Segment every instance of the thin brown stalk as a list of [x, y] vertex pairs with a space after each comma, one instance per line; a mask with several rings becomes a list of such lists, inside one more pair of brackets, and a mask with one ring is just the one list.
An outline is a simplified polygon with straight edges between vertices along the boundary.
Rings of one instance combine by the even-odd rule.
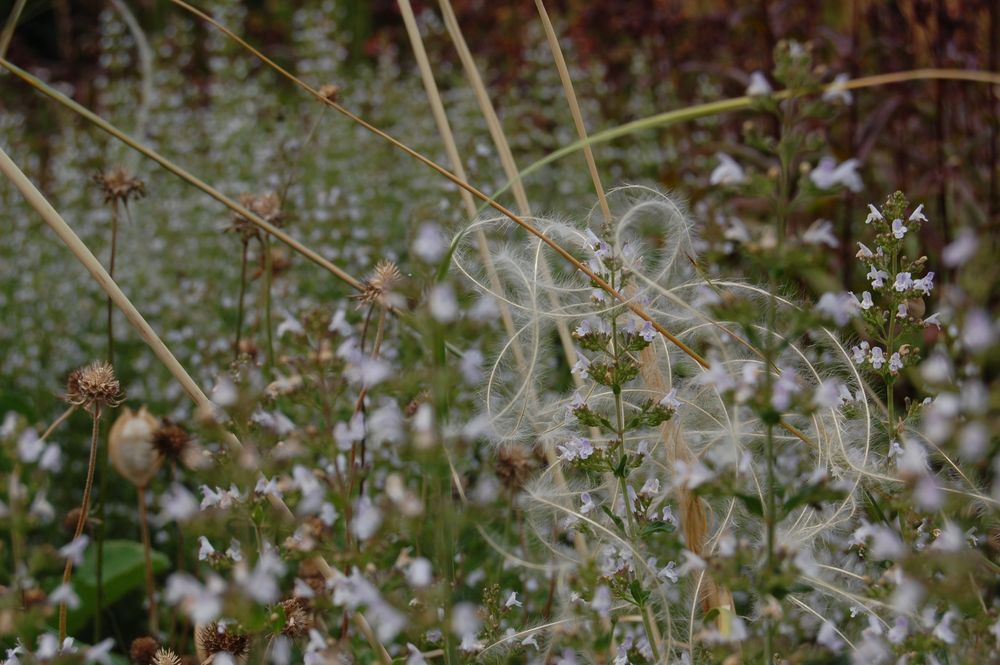
[[[101, 414], [101, 405], [94, 404], [92, 415], [92, 433], [87, 474], [85, 482], [84, 491], [80, 507], [80, 512], [74, 532], [73, 540], [79, 538], [85, 528], [96, 465], [98, 445], [99, 425]], [[67, 615], [68, 609], [66, 603], [62, 602], [59, 606], [59, 643], [61, 644], [66, 637], [67, 625]], [[73, 568], [73, 562], [71, 558], [67, 558], [62, 579], [62, 585], [68, 585], [71, 579]]]
[[5, 57], [19, 20], [28, 0], [16, 0], [0, 35], [0, 58]]
[[619, 301], [639, 318], [650, 323], [656, 331], [704, 368], [710, 367], [705, 359], [657, 322], [637, 304], [628, 299], [558, 243], [541, 232], [525, 219], [427, 157], [371, 124], [289, 72], [209, 15], [181, 0], [170, 1], [208, 22], [283, 76], [308, 92], [321, 102], [331, 107], [352, 121], [438, 173], [462, 189], [467, 191], [539, 239], [600, 288]]
[[146, 487], [138, 487], [138, 508], [141, 536], [143, 547], [147, 598], [149, 605], [149, 630], [151, 635], [158, 635], [157, 607], [155, 597], [155, 583], [151, 553], [151, 546], [145, 493]]

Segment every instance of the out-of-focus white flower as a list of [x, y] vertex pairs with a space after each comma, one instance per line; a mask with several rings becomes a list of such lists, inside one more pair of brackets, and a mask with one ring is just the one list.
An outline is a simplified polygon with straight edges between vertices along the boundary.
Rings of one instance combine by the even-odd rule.
[[849, 75], [846, 73], [841, 73], [836, 75], [834, 79], [823, 93], [822, 98], [824, 101], [841, 103], [845, 105], [851, 105], [853, 98], [851, 92], [847, 90], [845, 85], [849, 80]]
[[82, 563], [85, 551], [89, 543], [90, 539], [86, 534], [82, 534], [75, 538], [69, 543], [60, 548], [59, 552], [62, 557], [71, 561], [74, 566], [78, 566]]
[[660, 569], [657, 573], [657, 577], [662, 580], [669, 580], [673, 583], [677, 583], [679, 579], [679, 575], [676, 569], [676, 564], [674, 561], [670, 561], [666, 566]]
[[174, 573], [168, 578], [164, 595], [165, 600], [169, 604], [178, 606], [194, 623], [208, 623], [217, 619], [222, 609], [221, 594], [227, 589], [224, 581], [216, 575], [211, 575], [204, 585], [192, 576], [186, 573]]
[[178, 483], [173, 483], [160, 497], [161, 512], [158, 519], [161, 524], [171, 521], [182, 522], [186, 521], [199, 512], [199, 504], [195, 496], [185, 487]]
[[102, 665], [111, 665], [112, 661], [110, 657], [110, 653], [111, 649], [114, 645], [114, 638], [107, 638], [85, 650], [84, 659], [86, 663], [99, 663]]
[[749, 84], [745, 91], [747, 96], [764, 96], [772, 93], [773, 89], [763, 72], [758, 70], [751, 73]]
[[979, 245], [978, 239], [975, 233], [969, 229], [963, 229], [954, 241], [945, 247], [942, 252], [942, 260], [945, 265], [949, 267], [955, 267], [964, 263], [970, 259], [975, 253]]
[[435, 320], [442, 323], [448, 323], [454, 321], [458, 316], [458, 303], [453, 290], [449, 284], [443, 283], [434, 285], [431, 290], [428, 297], [430, 313]]
[[432, 566], [430, 561], [423, 557], [417, 557], [408, 563], [405, 574], [408, 584], [413, 587], [420, 588], [428, 586], [432, 580]]
[[838, 248], [839, 242], [833, 233], [833, 224], [830, 220], [822, 219], [816, 219], [805, 232], [802, 237], [803, 241], [810, 244], [819, 245], [825, 245], [831, 248]]
[[422, 260], [427, 263], [435, 263], [443, 256], [448, 247], [447, 241], [439, 226], [431, 223], [422, 224], [413, 243], [412, 248], [413, 252]]
[[54, 605], [65, 603], [69, 609], [75, 609], [79, 607], [81, 603], [79, 596], [75, 592], [69, 583], [63, 583], [56, 587], [48, 596], [47, 600], [49, 604]]
[[853, 295], [847, 292], [827, 292], [821, 296], [815, 307], [816, 311], [832, 320], [838, 326], [846, 325], [857, 314], [862, 304]]
[[816, 167], [809, 172], [810, 180], [820, 189], [828, 190], [840, 186], [856, 193], [863, 189], [863, 183], [857, 171], [859, 164], [857, 159], [852, 158], [838, 164], [834, 158], [827, 156], [822, 158]]
[[382, 513], [372, 502], [368, 496], [362, 496], [355, 504], [354, 518], [351, 525], [353, 533], [361, 541], [367, 540], [373, 536], [382, 522]]
[[720, 152], [716, 155], [720, 163], [712, 172], [710, 176], [710, 184], [735, 185], [744, 183], [747, 179], [746, 175], [742, 167], [728, 155]]

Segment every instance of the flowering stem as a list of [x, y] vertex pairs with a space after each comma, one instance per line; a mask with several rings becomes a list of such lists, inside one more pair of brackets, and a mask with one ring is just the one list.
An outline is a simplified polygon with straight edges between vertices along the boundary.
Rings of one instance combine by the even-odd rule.
[[[87, 515], [96, 464], [101, 407], [94, 403], [92, 417], [93, 426], [87, 475], [77, 523], [74, 533], [73, 540], [79, 538], [83, 531], [87, 520]], [[67, 613], [68, 609], [65, 600], [59, 604], [59, 644], [65, 640], [67, 629]], [[68, 558], [65, 565], [62, 581], [63, 586], [69, 584], [73, 568], [73, 559]]]

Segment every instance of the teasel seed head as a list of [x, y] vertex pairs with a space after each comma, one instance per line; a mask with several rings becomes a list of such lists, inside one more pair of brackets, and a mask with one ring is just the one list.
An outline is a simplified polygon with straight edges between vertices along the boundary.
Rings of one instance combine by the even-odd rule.
[[126, 203], [131, 199], [137, 199], [146, 196], [145, 183], [131, 174], [123, 167], [119, 166], [96, 175], [92, 178], [102, 189], [104, 193], [105, 203]]
[[156, 662], [155, 658], [160, 650], [158, 642], [152, 637], [148, 636], [143, 636], [132, 641], [129, 650], [129, 657], [131, 661], [137, 665], [151, 665]]
[[122, 403], [124, 395], [111, 364], [101, 361], [96, 361], [90, 365], [73, 371], [68, 377], [65, 399], [69, 404], [81, 406], [91, 413], [103, 407], [115, 407]]
[[250, 636], [232, 631], [226, 626], [215, 622], [207, 624], [198, 624], [195, 628], [195, 641], [197, 657], [203, 664], [217, 653], [224, 652], [231, 654], [238, 663], [245, 663], [249, 652], [250, 644]]
[[307, 600], [300, 598], [289, 598], [278, 604], [284, 612], [285, 621], [281, 633], [289, 637], [300, 637], [306, 635], [314, 624]]
[[182, 665], [182, 662], [175, 652], [169, 649], [161, 648], [156, 652], [151, 661], [151, 665]]
[[115, 421], [110, 430], [108, 452], [111, 463], [119, 473], [135, 486], [141, 488], [146, 487], [157, 471], [163, 459], [154, 444], [154, 436], [158, 428], [158, 423], [143, 406], [137, 414], [127, 408]]
[[[281, 202], [277, 194], [270, 192], [260, 195], [249, 193], [239, 195], [239, 201], [242, 206], [271, 224], [277, 226], [281, 226], [284, 220], [284, 216], [281, 210]], [[224, 231], [240, 233], [243, 242], [247, 242], [252, 238], [260, 236], [261, 231], [251, 220], [235, 212], [230, 224]]]
[[382, 259], [377, 265], [374, 271], [363, 283], [363, 290], [353, 297], [359, 301], [359, 307], [378, 303], [386, 307], [397, 307], [399, 298], [393, 296], [392, 289], [401, 279], [401, 273], [394, 262]]
[[152, 441], [155, 448], [163, 458], [171, 461], [181, 459], [191, 443], [190, 434], [180, 425], [168, 419], [164, 418], [154, 433]]

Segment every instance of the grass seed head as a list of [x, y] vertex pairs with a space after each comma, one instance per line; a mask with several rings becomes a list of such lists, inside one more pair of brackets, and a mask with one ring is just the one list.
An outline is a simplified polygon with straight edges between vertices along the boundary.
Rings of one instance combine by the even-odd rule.
[[68, 376], [65, 400], [70, 404], [83, 407], [87, 410], [92, 412], [103, 407], [115, 407], [122, 403], [124, 395], [111, 364], [101, 361], [96, 361], [89, 366], [75, 370]]
[[135, 177], [123, 167], [118, 166], [108, 171], [95, 175], [93, 179], [103, 190], [105, 202], [111, 204], [126, 203], [131, 199], [143, 198], [146, 194], [145, 183], [141, 180]]

